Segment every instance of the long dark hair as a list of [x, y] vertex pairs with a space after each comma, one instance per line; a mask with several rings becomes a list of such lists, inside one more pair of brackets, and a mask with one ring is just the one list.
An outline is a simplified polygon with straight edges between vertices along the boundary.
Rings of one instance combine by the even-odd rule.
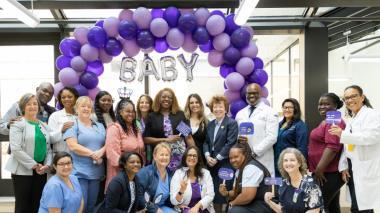
[[[186, 159], [187, 157], [188, 152], [192, 149], [194, 149], [195, 150], [197, 154], [197, 158], [198, 162], [195, 167], [194, 169], [194, 173], [198, 180], [199, 179], [203, 177], [203, 173], [202, 170], [204, 167], [204, 165], [200, 150], [195, 146], [189, 146], [185, 151], [182, 157], [181, 165], [181, 169], [183, 167], [187, 167]], [[189, 175], [189, 170], [188, 173]]]
[[[285, 103], [289, 103], [288, 102], [292, 103], [293, 107], [294, 107], [293, 116], [291, 120], [292, 121], [287, 124], [287, 127], [291, 126], [293, 122], [295, 122], [301, 119], [301, 110], [299, 102], [296, 99], [292, 98], [286, 98], [282, 103], [282, 107], [284, 107]], [[282, 125], [285, 121], [286, 120], [285, 116], [281, 122]]]
[[[346, 87], [344, 91], [348, 90], [349, 89], [353, 89], [357, 90], [360, 96], [363, 96], [363, 90], [360, 86], [356, 85], [353, 85]], [[369, 99], [364, 95], [364, 99], [363, 104], [364, 105], [370, 108], [373, 108], [371, 104], [370, 103]], [[347, 108], [347, 109], [348, 114], [351, 118], [353, 115], [351, 110]]]
[[94, 108], [95, 113], [97, 117], [99, 123], [100, 122], [106, 129], [107, 127], [107, 126], [104, 119], [103, 114], [104, 113], [109, 113], [113, 121], [115, 121], [116, 120], [115, 115], [115, 113], [112, 106], [109, 111], [110, 112], [103, 112], [100, 106], [100, 98], [101, 98], [106, 95], [112, 96], [109, 92], [105, 91], [101, 91], [96, 95], [95, 99]]
[[140, 119], [142, 119], [142, 113], [140, 109], [140, 103], [142, 98], [146, 98], [148, 100], [150, 108], [148, 112], [149, 113], [153, 111], [152, 106], [153, 108], [153, 100], [150, 96], [146, 94], [143, 94], [138, 98], [136, 110], [137, 112], [137, 117], [135, 118]]
[[241, 193], [241, 187], [237, 187], [241, 184], [242, 180], [243, 172], [244, 169], [251, 160], [253, 160], [252, 154], [252, 150], [247, 142], [238, 142], [231, 147], [231, 149], [235, 148], [241, 150], [239, 151], [243, 154], [245, 158], [243, 163], [239, 169], [239, 174], [236, 180], [237, 180], [235, 184], [235, 195], [237, 195]]
[[[134, 113], [136, 114], [135, 106], [133, 102], [129, 99], [123, 98], [118, 103], [116, 107], [116, 120], [122, 127], [125, 133], [128, 134], [128, 128], [126, 123], [122, 117], [120, 113], [120, 112], [123, 108], [129, 104], [131, 104], [133, 108]], [[136, 119], [135, 117], [132, 122], [132, 129], [133, 133], [137, 136], [138, 129]]]
[[69, 157], [71, 160], [72, 161], [73, 161], [72, 156], [68, 153], [63, 151], [61, 152], [57, 152], [54, 156], [51, 168], [51, 172], [52, 174], [56, 174], [56, 168], [55, 170], [54, 166], [57, 167], [57, 164], [60, 159], [65, 157]]

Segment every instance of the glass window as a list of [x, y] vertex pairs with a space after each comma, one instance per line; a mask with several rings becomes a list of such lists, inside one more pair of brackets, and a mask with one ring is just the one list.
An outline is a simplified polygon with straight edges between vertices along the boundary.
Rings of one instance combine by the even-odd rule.
[[297, 99], [299, 102], [300, 96], [300, 65], [299, 44], [297, 44], [290, 48], [291, 57], [290, 61], [291, 65], [290, 76], [291, 76], [291, 80], [290, 87], [291, 97]]
[[280, 112], [281, 110], [281, 104], [284, 99], [288, 98], [290, 94], [289, 75], [289, 50], [287, 50], [272, 62], [273, 66], [273, 74], [272, 72], [273, 83], [272, 87], [273, 89], [272, 93], [273, 97], [273, 102], [272, 106], [274, 110]]

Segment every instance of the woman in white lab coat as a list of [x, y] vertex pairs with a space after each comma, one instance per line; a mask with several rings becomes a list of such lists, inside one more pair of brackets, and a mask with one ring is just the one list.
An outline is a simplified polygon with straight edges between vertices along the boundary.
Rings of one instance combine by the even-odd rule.
[[340, 142], [345, 145], [343, 158], [347, 158], [348, 164], [341, 164], [341, 167], [352, 168], [352, 173], [348, 173], [348, 169], [342, 172], [343, 179], [349, 184], [352, 202], [351, 212], [373, 212], [373, 209], [380, 208], [380, 113], [374, 110], [371, 106], [368, 100], [363, 94], [363, 90], [358, 85], [353, 85], [346, 88], [344, 92], [344, 98], [345, 104], [352, 119], [347, 125], [345, 130], [340, 129], [337, 125], [330, 129], [330, 133], [340, 137]]

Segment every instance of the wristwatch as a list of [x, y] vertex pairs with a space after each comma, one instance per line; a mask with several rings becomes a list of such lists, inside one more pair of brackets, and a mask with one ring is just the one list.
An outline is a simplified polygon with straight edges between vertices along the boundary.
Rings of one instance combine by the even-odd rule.
[[184, 194], [183, 193], [179, 191], [178, 192], [178, 193], [180, 196]]

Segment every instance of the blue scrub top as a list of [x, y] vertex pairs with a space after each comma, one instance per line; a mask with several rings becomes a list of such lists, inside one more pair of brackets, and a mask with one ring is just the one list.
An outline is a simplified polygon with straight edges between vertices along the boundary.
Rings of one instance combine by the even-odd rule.
[[59, 176], [55, 175], [49, 179], [45, 186], [43, 190], [42, 197], [40, 201], [40, 205], [38, 213], [48, 213], [50, 208], [60, 208], [62, 213], [69, 213], [78, 212], [83, 197], [80, 185], [78, 179], [73, 175], [69, 176], [71, 182], [73, 186], [73, 190], [68, 187], [60, 178]]
[[159, 206], [163, 206], [164, 205], [166, 200], [169, 199], [170, 193], [169, 184], [169, 176], [167, 173], [165, 180], [165, 182], [162, 181], [160, 177], [159, 180], [159, 182], [157, 186], [156, 193], [154, 199], [160, 194], [162, 194], [163, 195], [161, 200], [160, 201], [157, 205]]
[[[79, 144], [93, 151], [99, 150], [104, 146], [105, 142], [105, 137], [106, 133], [103, 125], [97, 122], [93, 122], [92, 127], [88, 127], [84, 126], [81, 122], [77, 120], [72, 127], [67, 130], [64, 134], [63, 138], [66, 140], [68, 138], [76, 138]], [[73, 152], [71, 152], [73, 159], [73, 163], [74, 167], [73, 174], [80, 178], [91, 180], [101, 179], [104, 174], [104, 164], [98, 165], [93, 163], [93, 158], [78, 155]]]

